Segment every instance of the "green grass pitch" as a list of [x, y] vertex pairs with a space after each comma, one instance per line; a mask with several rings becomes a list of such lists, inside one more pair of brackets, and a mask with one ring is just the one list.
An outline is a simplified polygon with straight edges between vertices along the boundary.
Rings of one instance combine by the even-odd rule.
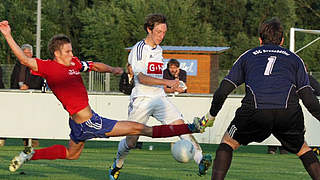
[[[23, 149], [22, 143], [22, 139], [8, 139], [5, 146], [0, 148], [0, 180], [14, 180], [18, 179], [29, 180], [66, 180], [70, 179], [83, 180], [97, 180], [108, 179], [106, 173], [106, 169], [111, 165], [116, 153], [118, 142], [100, 141], [88, 141], [79, 160], [42, 160], [32, 161], [25, 164], [16, 173], [9, 173], [8, 168], [10, 160]], [[197, 174], [197, 166], [193, 161], [183, 164], [177, 162], [172, 158], [170, 150], [170, 143], [144, 143], [142, 149], [131, 151], [121, 172], [119, 180], [207, 180], [211, 178], [211, 167], [206, 175], [200, 178]], [[299, 159], [294, 154], [284, 155], [274, 155], [266, 154], [266, 146], [249, 146], [245, 147], [240, 147], [233, 155], [233, 162], [225, 180], [281, 180], [285, 179], [296, 180], [309, 180], [310, 178]], [[67, 145], [68, 141], [56, 140], [40, 140], [41, 147], [45, 147], [57, 144]], [[202, 144], [203, 152], [210, 153], [214, 156], [217, 145]], [[153, 151], [149, 150], [149, 145], [153, 145]]]

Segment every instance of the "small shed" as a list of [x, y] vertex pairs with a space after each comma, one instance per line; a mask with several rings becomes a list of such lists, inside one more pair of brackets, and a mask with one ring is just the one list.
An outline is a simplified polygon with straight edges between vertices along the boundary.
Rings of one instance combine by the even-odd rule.
[[[224, 52], [230, 48], [228, 47], [215, 47], [193, 46], [161, 46], [163, 50], [163, 55], [165, 64], [165, 68], [167, 63], [171, 58], [177, 59], [180, 63], [180, 68], [186, 70], [187, 74], [187, 81], [188, 93], [213, 93], [217, 89], [219, 81], [218, 77], [219, 73], [219, 56]], [[125, 48], [130, 51], [132, 48]]]
[[180, 68], [181, 68], [187, 71], [187, 81], [188, 93], [213, 93], [218, 86], [219, 81], [218, 77], [219, 73], [219, 56], [224, 52], [230, 48], [228, 47], [214, 47], [192, 46], [161, 46], [163, 50], [163, 56], [166, 62], [172, 58], [177, 59], [180, 63]]

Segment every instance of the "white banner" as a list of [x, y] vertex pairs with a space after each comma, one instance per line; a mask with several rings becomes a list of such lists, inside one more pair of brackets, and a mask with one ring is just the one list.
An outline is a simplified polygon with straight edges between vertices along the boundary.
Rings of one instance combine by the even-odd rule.
[[[0, 112], [1, 114], [0, 137], [17, 138], [61, 139], [69, 139], [69, 135], [70, 131], [68, 123], [68, 114], [63, 108], [61, 104], [52, 93], [41, 93], [37, 91], [0, 91]], [[129, 102], [129, 96], [116, 93], [100, 94], [89, 94], [89, 102], [93, 110], [103, 117], [119, 120], [127, 120], [127, 110]], [[201, 143], [219, 144], [223, 135], [234, 116], [235, 111], [240, 105], [243, 96], [229, 96], [222, 109], [216, 118], [215, 125], [211, 128], [207, 128], [205, 133], [201, 134], [195, 134], [196, 139]], [[185, 122], [192, 122], [193, 116], [202, 116], [209, 110], [211, 103], [212, 95], [183, 94], [182, 96], [169, 97], [170, 101], [177, 106], [184, 116]], [[307, 143], [311, 146], [320, 146], [320, 124], [302, 105], [305, 117], [306, 135], [305, 135]], [[140, 141], [167, 142], [177, 141], [178, 137], [170, 138], [153, 139], [146, 137], [140, 137]], [[260, 144], [275, 145], [280, 143], [272, 136]], [[151, 117], [148, 126], [161, 124]], [[119, 140], [124, 137], [113, 137], [108, 139], [100, 139], [103, 140]]]

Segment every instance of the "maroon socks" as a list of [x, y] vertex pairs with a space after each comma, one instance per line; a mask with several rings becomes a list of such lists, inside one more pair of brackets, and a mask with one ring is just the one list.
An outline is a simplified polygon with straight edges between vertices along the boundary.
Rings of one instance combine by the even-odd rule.
[[181, 124], [179, 125], [167, 125], [153, 126], [153, 132], [152, 137], [155, 138], [169, 137], [182, 135], [183, 134], [190, 134], [192, 133], [189, 128], [187, 124]]
[[61, 159], [66, 159], [66, 155], [67, 149], [65, 146], [61, 145], [55, 145], [45, 148], [35, 150], [35, 152], [31, 160], [46, 159], [50, 160]]

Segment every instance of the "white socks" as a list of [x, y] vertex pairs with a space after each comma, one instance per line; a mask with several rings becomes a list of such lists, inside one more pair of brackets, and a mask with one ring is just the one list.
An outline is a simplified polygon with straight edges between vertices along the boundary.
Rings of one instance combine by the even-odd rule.
[[123, 139], [119, 142], [117, 156], [116, 162], [116, 166], [120, 168], [123, 166], [124, 162], [124, 161], [126, 157], [129, 153], [130, 150], [126, 142], [126, 138]]
[[196, 140], [193, 135], [189, 134], [184, 134], [186, 135], [181, 135], [180, 138], [183, 139], [190, 141], [193, 145], [195, 149], [194, 160], [197, 164], [200, 164], [200, 160], [201, 161], [203, 156], [201, 147], [200, 146]]

